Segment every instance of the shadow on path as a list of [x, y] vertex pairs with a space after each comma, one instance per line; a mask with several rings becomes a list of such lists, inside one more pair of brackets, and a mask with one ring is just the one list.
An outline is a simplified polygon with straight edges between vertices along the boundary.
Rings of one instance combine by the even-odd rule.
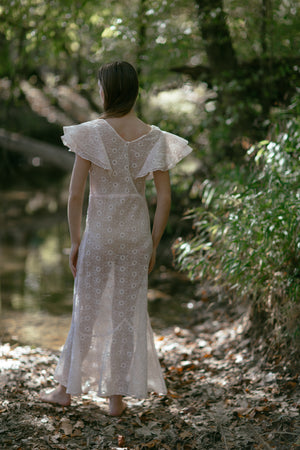
[[[121, 418], [111, 418], [106, 415], [107, 407], [106, 401], [89, 394], [72, 400], [72, 404], [68, 409], [40, 403], [38, 399], [38, 390], [53, 386], [53, 374], [58, 354], [39, 348], [6, 344], [0, 347], [2, 354], [1, 370], [0, 433], [0, 449], [149, 449], [183, 450], [220, 449], [296, 449], [300, 446], [299, 401], [299, 391], [296, 377], [292, 378], [281, 364], [268, 364], [258, 357], [259, 349], [253, 351], [247, 338], [248, 316], [246, 311], [229, 305], [215, 292], [192, 286], [182, 279], [180, 287], [191, 295], [186, 304], [187, 314], [183, 314], [179, 325], [173, 325], [156, 335], [156, 341], [168, 388], [168, 394], [164, 396], [151, 395], [145, 400], [128, 400], [128, 409]], [[173, 293], [167, 289], [167, 283], [172, 284], [166, 275], [164, 306], [160, 302], [160, 308], [167, 311], [169, 298], [173, 295], [183, 295], [180, 289]], [[155, 300], [157, 293], [154, 286], [152, 294]], [[213, 296], [215, 301], [209, 301]]]

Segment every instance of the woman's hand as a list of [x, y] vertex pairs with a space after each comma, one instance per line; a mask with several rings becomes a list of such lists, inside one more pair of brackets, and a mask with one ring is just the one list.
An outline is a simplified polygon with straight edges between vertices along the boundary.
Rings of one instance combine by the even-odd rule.
[[153, 270], [156, 260], [156, 248], [153, 248], [152, 253], [149, 264], [148, 273], [151, 273], [152, 269]]
[[77, 244], [72, 244], [69, 257], [69, 265], [74, 278], [76, 277], [77, 266], [78, 254], [79, 247], [79, 243], [75, 243]]

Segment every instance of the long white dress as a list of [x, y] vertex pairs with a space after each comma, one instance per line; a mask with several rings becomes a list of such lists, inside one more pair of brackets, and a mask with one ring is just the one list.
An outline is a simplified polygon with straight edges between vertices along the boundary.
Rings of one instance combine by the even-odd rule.
[[145, 180], [152, 177], [153, 170], [170, 170], [175, 164], [192, 151], [184, 139], [153, 126], [148, 134], [129, 142], [124, 140], [106, 120], [98, 119], [77, 125], [64, 127], [63, 143], [83, 158], [91, 161], [90, 176], [90, 192], [85, 231], [80, 244], [74, 288], [73, 309], [71, 327], [55, 372], [55, 379], [65, 386], [69, 394], [80, 394], [84, 386], [97, 391], [99, 396], [123, 395], [144, 398], [148, 391], [166, 394], [166, 388], [155, 348], [153, 335], [147, 311], [148, 266], [152, 250], [152, 242], [147, 204], [145, 197]]

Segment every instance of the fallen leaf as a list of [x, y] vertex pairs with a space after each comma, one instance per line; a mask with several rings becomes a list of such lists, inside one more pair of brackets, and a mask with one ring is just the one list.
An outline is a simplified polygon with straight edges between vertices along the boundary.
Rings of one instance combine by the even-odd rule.
[[151, 431], [148, 427], [144, 426], [143, 427], [136, 430], [136, 435], [140, 436], [144, 438], [152, 436], [152, 432]]
[[154, 439], [146, 443], [143, 443], [143, 447], [150, 448], [155, 448], [153, 447], [157, 448], [160, 443], [161, 445], [161, 441], [157, 439]]
[[286, 388], [284, 389], [290, 390], [290, 391], [295, 389], [297, 387], [298, 383], [293, 381], [287, 381], [289, 382], [285, 383], [284, 387]]
[[61, 434], [60, 433], [56, 433], [52, 436], [50, 437], [52, 438], [50, 438], [52, 442], [57, 443], [57, 441], [61, 438]]
[[125, 437], [122, 435], [118, 435], [118, 445], [124, 447], [125, 445]]
[[79, 420], [75, 423], [74, 428], [84, 428], [84, 424], [83, 421]]
[[253, 408], [252, 407], [248, 407], [246, 408], [236, 408], [233, 412], [236, 416], [241, 417], [247, 417], [253, 410]]
[[192, 438], [193, 436], [193, 434], [189, 431], [186, 430], [180, 433], [180, 438], [183, 439]]
[[253, 409], [257, 412], [264, 412], [269, 411], [269, 406], [257, 406]]
[[193, 406], [191, 406], [186, 408], [182, 411], [186, 414], [195, 414], [197, 412], [197, 408]]
[[72, 432], [71, 436], [74, 437], [81, 436], [82, 434], [82, 433], [81, 429], [75, 429], [74, 432]]
[[64, 432], [65, 435], [71, 435], [73, 427], [69, 419], [67, 418], [62, 418], [60, 423], [60, 427]]
[[204, 290], [202, 290], [201, 295], [201, 299], [203, 302], [207, 302], [208, 300], [208, 296], [206, 291]]

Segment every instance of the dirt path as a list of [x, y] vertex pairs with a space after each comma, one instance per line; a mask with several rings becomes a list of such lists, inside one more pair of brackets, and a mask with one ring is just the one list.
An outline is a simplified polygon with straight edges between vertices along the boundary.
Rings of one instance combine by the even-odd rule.
[[259, 347], [254, 354], [249, 345], [250, 341], [245, 337], [248, 320], [247, 315], [243, 310], [238, 311], [224, 303], [216, 301], [211, 308], [204, 290], [197, 296], [202, 300], [193, 303], [193, 313], [187, 318], [185, 327], [172, 327], [157, 335], [157, 344], [169, 391], [166, 396], [150, 395], [148, 399], [141, 401], [129, 400], [129, 406], [122, 418], [111, 418], [106, 415], [107, 404], [90, 394], [73, 399], [71, 407], [64, 408], [43, 404], [38, 401], [38, 390], [53, 386], [53, 374], [58, 355], [43, 349], [6, 343], [1, 346], [2, 358], [0, 376], [1, 390], [0, 413], [0, 449], [136, 449], [196, 450], [207, 449], [300, 449], [299, 398], [298, 377], [290, 375], [291, 371], [279, 360], [271, 364], [258, 357]]

